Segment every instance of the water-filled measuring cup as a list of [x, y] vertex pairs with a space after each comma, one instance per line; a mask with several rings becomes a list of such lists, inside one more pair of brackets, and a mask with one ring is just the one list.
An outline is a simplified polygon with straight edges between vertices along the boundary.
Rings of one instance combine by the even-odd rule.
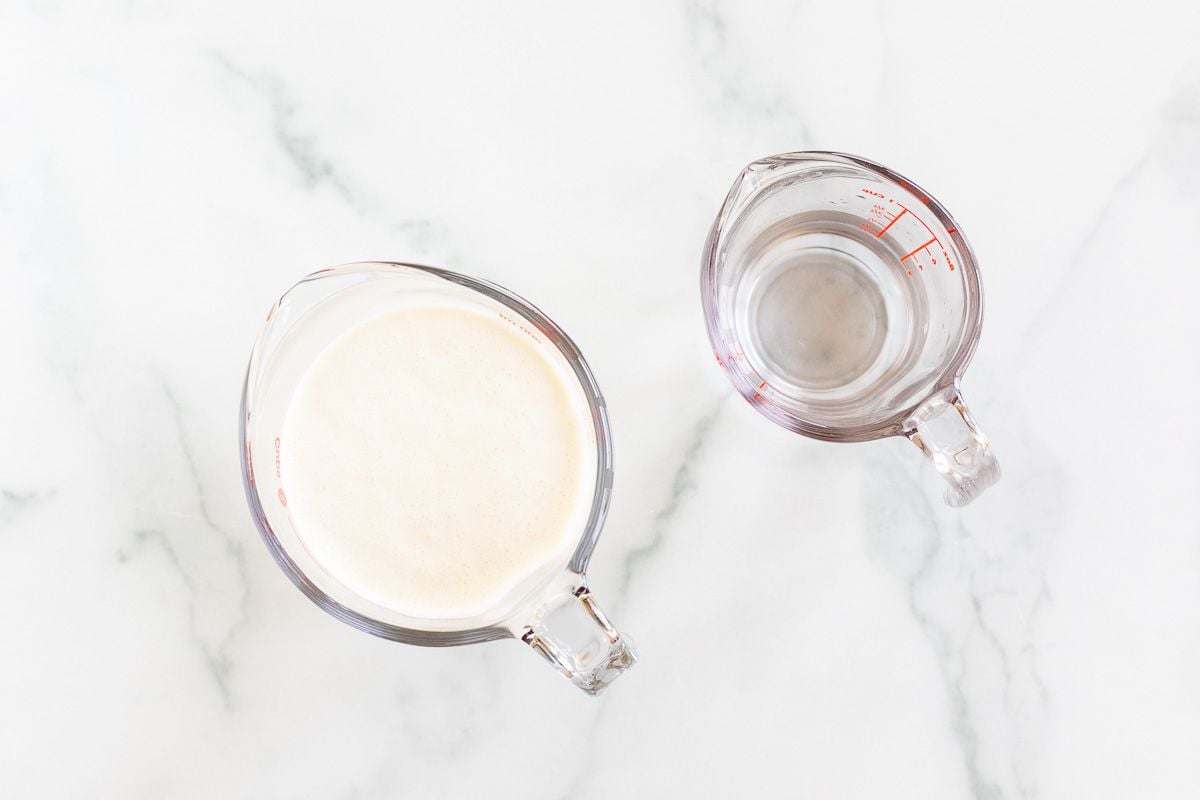
[[[369, 633], [402, 643], [430, 646], [462, 645], [512, 637], [524, 643], [585, 692], [597, 694], [636, 662], [631, 642], [617, 631], [589, 592], [585, 572], [608, 511], [613, 479], [611, 434], [604, 400], [589, 367], [575, 344], [549, 317], [523, 299], [494, 284], [437, 268], [394, 263], [359, 263], [318, 271], [303, 279], [284, 294], [271, 309], [251, 355], [243, 392], [241, 422], [241, 459], [246, 496], [256, 524], [270, 552], [291, 581], [312, 601], [334, 617]], [[590, 509], [572, 551], [524, 578], [487, 610], [466, 618], [416, 618], [371, 601], [339, 580], [306, 547], [290, 513], [279, 457], [286, 412], [298, 385], [312, 363], [331, 343], [360, 323], [406, 305], [445, 302], [497, 316], [532, 338], [547, 358], [555, 359], [573, 379], [590, 419], [596, 469]]]
[[708, 238], [702, 263], [702, 298], [708, 331], [717, 359], [741, 394], [760, 412], [784, 428], [826, 441], [853, 442], [904, 435], [926, 454], [947, 482], [945, 501], [954, 507], [966, 504], [999, 479], [1000, 471], [987, 439], [966, 407], [958, 384], [979, 339], [983, 306], [982, 289], [975, 257], [957, 224], [943, 206], [917, 185], [885, 167], [862, 158], [831, 152], [793, 152], [756, 161], [742, 171], [724, 202]]

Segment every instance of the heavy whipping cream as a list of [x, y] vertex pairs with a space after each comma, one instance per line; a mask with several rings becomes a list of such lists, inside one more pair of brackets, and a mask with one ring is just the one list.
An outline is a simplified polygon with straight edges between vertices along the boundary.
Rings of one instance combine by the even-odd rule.
[[281, 476], [291, 516], [302, 543], [327, 572], [361, 597], [400, 613], [421, 618], [462, 618], [482, 613], [531, 576], [569, 557], [586, 523], [594, 491], [596, 459], [591, 420], [585, 398], [568, 367], [518, 321], [489, 311], [450, 305], [431, 305], [399, 309], [365, 321], [329, 344], [304, 374], [288, 406], [280, 448]]

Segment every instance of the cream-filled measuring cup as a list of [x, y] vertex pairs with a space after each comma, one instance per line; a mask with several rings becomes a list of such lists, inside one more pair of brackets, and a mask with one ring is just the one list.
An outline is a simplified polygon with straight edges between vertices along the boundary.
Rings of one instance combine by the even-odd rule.
[[[341, 620], [377, 636], [409, 644], [446, 647], [511, 637], [526, 644], [585, 692], [598, 694], [637, 660], [631, 644], [609, 621], [588, 588], [585, 572], [608, 511], [613, 476], [611, 435], [603, 397], [578, 348], [551, 319], [521, 298], [493, 284], [437, 268], [393, 263], [360, 263], [317, 271], [288, 290], [272, 307], [251, 356], [242, 400], [241, 451], [246, 496], [256, 524], [272, 555], [293, 583], [319, 607]], [[564, 521], [562, 538], [523, 556], [523, 541], [545, 532], [510, 525], [522, 502], [551, 502], [558, 469], [533, 470], [521, 450], [545, 430], [538, 415], [525, 408], [543, 374], [553, 383], [544, 395], [574, 414], [561, 441], [546, 435], [538, 445], [548, 457], [573, 448], [576, 499]], [[512, 539], [487, 526], [507, 507]], [[479, 465], [510, 463], [525, 465], [487, 476]], [[390, 512], [364, 514], [363, 497]], [[487, 579], [489, 593], [472, 593], [473, 582]], [[339, 529], [338, 508], [355, 522]], [[453, 541], [437, 541], [443, 530], [455, 530]], [[392, 574], [413, 586], [389, 586]], [[380, 383], [380, 372], [395, 380]]]

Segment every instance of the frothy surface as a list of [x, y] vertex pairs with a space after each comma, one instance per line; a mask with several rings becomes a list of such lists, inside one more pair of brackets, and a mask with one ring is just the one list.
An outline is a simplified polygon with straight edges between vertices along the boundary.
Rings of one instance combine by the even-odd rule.
[[590, 508], [595, 477], [595, 453], [585, 399], [564, 366], [556, 364], [529, 333], [493, 313], [452, 306], [425, 306], [394, 311], [364, 322], [327, 346], [302, 378], [288, 408], [281, 445], [281, 471], [291, 517], [306, 548], [328, 572], [362, 597], [406, 615], [425, 618], [465, 618], [486, 611], [515, 586], [549, 563], [567, 558], [580, 534]]

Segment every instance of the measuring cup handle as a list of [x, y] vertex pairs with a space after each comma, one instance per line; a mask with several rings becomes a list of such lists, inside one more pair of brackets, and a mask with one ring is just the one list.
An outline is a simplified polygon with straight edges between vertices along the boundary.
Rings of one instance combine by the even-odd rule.
[[[537, 623], [524, 626], [520, 638], [587, 694], [597, 695], [618, 677], [633, 666], [637, 659], [632, 643], [618, 632], [600, 608], [584, 582], [580, 582], [566, 602], [559, 601], [543, 611]], [[563, 635], [553, 635], [547, 627], [553, 619], [556, 629], [582, 634], [582, 643], [573, 646], [566, 643]]]
[[944, 496], [945, 502], [954, 507], [963, 507], [999, 480], [1001, 474], [999, 465], [991, 451], [987, 437], [980, 429], [963, 401], [961, 392], [956, 384], [924, 401], [903, 425], [902, 433], [927, 455], [948, 483]]

